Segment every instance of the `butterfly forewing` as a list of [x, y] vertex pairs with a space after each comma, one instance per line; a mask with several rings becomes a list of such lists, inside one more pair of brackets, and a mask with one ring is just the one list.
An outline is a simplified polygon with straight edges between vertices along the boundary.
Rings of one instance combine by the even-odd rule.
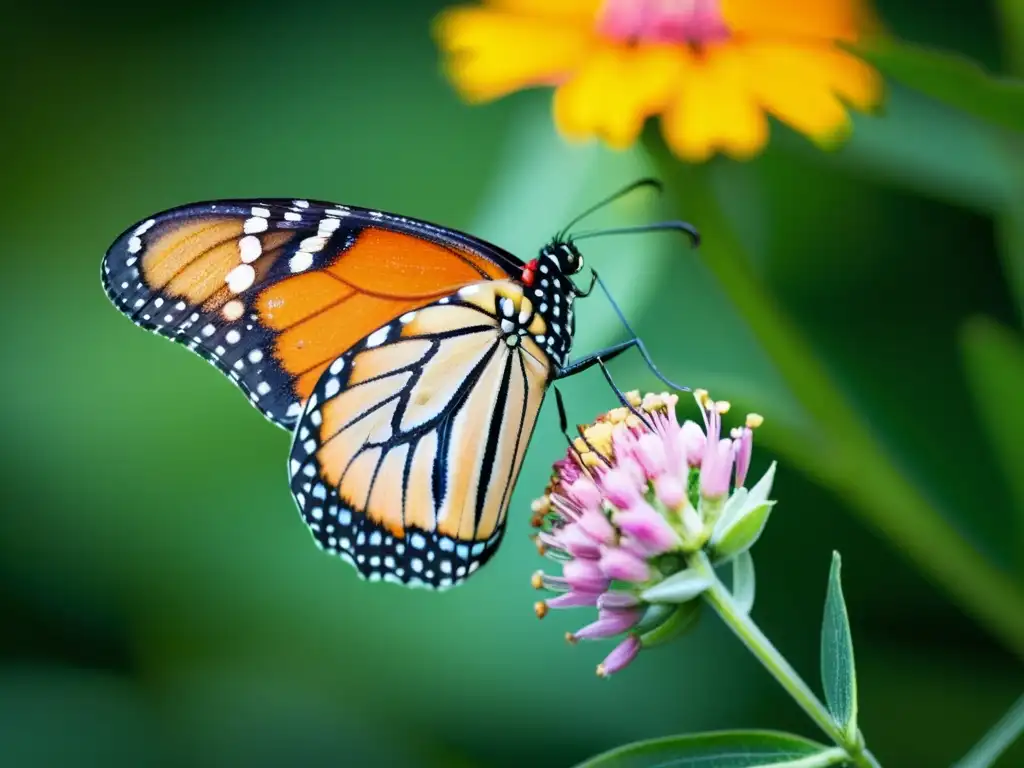
[[331, 361], [392, 319], [482, 279], [502, 279], [519, 267], [519, 260], [483, 241], [421, 221], [365, 209], [303, 200], [206, 202], [169, 210], [136, 224], [119, 237], [105, 255], [102, 273], [104, 288], [115, 305], [139, 325], [188, 346], [222, 370], [272, 422], [291, 430], [314, 386]]
[[511, 495], [552, 371], [549, 359], [534, 339], [545, 332], [545, 324], [519, 286], [507, 280], [474, 284], [389, 323], [331, 362], [314, 387], [296, 430], [290, 458], [291, 487], [299, 507], [318, 544], [353, 564], [365, 578], [439, 588], [456, 585], [489, 559], [501, 539]]

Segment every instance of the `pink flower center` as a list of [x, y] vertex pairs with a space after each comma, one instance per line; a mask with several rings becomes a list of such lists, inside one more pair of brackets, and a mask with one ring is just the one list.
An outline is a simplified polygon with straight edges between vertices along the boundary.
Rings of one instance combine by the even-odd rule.
[[598, 20], [598, 32], [614, 40], [629, 42], [646, 42], [699, 44], [727, 39], [730, 34], [721, 13], [720, 0], [606, 0]]

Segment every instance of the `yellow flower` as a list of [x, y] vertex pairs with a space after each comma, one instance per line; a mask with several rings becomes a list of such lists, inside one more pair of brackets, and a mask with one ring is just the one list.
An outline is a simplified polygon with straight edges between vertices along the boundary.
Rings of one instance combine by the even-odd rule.
[[562, 133], [577, 140], [597, 135], [615, 148], [626, 148], [636, 140], [646, 119], [661, 114], [661, 129], [668, 146], [684, 160], [703, 161], [719, 150], [735, 158], [749, 158], [762, 149], [768, 138], [768, 113], [825, 147], [836, 145], [850, 132], [847, 107], [868, 111], [881, 101], [882, 83], [878, 73], [840, 45], [858, 42], [874, 25], [864, 0], [485, 0], [481, 5], [450, 8], [439, 16], [435, 31], [446, 58], [446, 71], [462, 95], [471, 102], [485, 102], [529, 86], [555, 86], [554, 119]]

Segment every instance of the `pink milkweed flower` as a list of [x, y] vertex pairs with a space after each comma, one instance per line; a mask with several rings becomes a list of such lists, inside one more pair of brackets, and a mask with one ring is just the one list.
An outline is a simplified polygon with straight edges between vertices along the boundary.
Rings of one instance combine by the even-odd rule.
[[[532, 503], [538, 550], [560, 564], [561, 574], [534, 573], [533, 587], [560, 594], [535, 604], [536, 615], [543, 618], [551, 608], [596, 607], [599, 618], [567, 636], [572, 642], [625, 636], [597, 669], [600, 676], [611, 675], [630, 665], [647, 641], [679, 606], [655, 604], [694, 600], [692, 594], [671, 601], [659, 596], [653, 603], [642, 595], [685, 567], [685, 556], [707, 546], [733, 486], [740, 489], [750, 465], [753, 431], [763, 420], [754, 414], [728, 437], [722, 437], [722, 416], [729, 411], [729, 403], [712, 401], [704, 389], [694, 393], [705, 426], [688, 420], [680, 425], [675, 414], [677, 395], [627, 393], [631, 408], [614, 408], [584, 428], [565, 457], [557, 462], [546, 494]], [[663, 596], [669, 583], [652, 594]]]

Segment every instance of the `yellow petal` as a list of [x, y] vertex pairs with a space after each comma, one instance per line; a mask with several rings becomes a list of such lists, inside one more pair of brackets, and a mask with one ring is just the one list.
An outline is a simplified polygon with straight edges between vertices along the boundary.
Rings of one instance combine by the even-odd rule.
[[878, 30], [879, 24], [868, 2], [861, 0], [721, 0], [721, 10], [726, 24], [733, 32], [749, 37], [801, 40], [839, 40], [854, 43], [866, 34]]
[[565, 19], [531, 17], [473, 7], [459, 7], [444, 11], [435, 21], [434, 32], [440, 46], [446, 54], [445, 69], [448, 76], [466, 99], [475, 102], [488, 101], [525, 87], [555, 83], [563, 79], [583, 61], [596, 40], [590, 26]]
[[799, 46], [765, 43], [750, 43], [745, 49], [751, 87], [758, 101], [767, 111], [820, 144], [829, 146], [844, 138], [849, 130], [849, 117], [841, 98], [860, 109], [867, 109], [878, 103], [882, 93], [881, 79], [875, 71], [852, 55], [829, 46]]
[[662, 117], [662, 131], [668, 145], [682, 159], [693, 162], [703, 161], [721, 149], [736, 159], [747, 159], [756, 154], [766, 143], [768, 136], [767, 120], [755, 101], [747, 85], [743, 56], [737, 45], [727, 43], [707, 48], [703, 52], [691, 54], [675, 100]]
[[677, 46], [655, 45], [633, 47], [607, 43], [595, 51], [574, 77], [557, 89], [554, 101], [554, 120], [564, 134], [575, 139], [598, 135], [614, 148], [623, 149], [635, 142], [647, 117], [661, 111], [667, 104], [685, 64], [685, 49]]

